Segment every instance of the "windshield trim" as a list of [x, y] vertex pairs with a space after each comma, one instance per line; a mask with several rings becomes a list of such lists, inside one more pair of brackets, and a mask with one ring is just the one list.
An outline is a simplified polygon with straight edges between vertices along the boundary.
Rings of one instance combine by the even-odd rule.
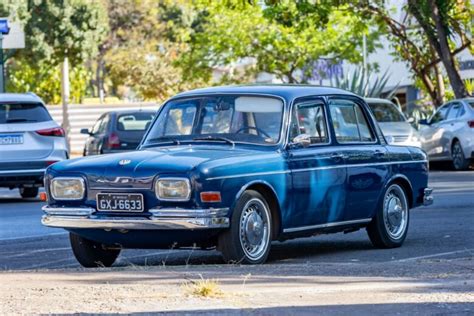
[[[258, 143], [238, 141], [234, 141], [235, 145], [241, 144], [244, 145], [249, 145], [267, 147], [281, 147], [285, 141], [284, 137], [287, 129], [287, 117], [288, 115], [286, 99], [281, 96], [273, 94], [257, 93], [220, 93], [198, 93], [190, 95], [172, 97], [162, 103], [145, 135], [143, 137], [137, 149], [138, 150], [153, 147], [160, 147], [159, 144], [153, 144], [146, 145], [145, 141], [149, 133], [164, 109], [170, 102], [190, 100], [196, 99], [211, 98], [222, 96], [252, 96], [272, 98], [279, 99], [282, 103], [282, 119], [280, 129], [280, 133], [278, 142], [271, 144]], [[193, 144], [206, 143], [203, 141], [195, 141], [191, 140], [180, 140], [180, 143], [187, 142], [185, 143]], [[219, 143], [215, 142], [216, 146]]]

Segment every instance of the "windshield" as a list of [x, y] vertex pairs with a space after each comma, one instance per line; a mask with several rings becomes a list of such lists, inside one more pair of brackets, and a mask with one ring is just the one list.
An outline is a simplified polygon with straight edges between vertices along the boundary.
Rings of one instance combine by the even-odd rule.
[[171, 141], [175, 143], [190, 141], [201, 141], [205, 140], [232, 143], [248, 143], [266, 145], [271, 145], [279, 142], [283, 113], [283, 102], [277, 98], [249, 96], [223, 96], [219, 97], [204, 97], [167, 102], [164, 106], [143, 143], [145, 147]]
[[43, 122], [53, 120], [42, 104], [38, 103], [5, 103], [0, 105], [0, 124], [11, 123], [30, 123]]
[[375, 117], [378, 122], [404, 122], [406, 121], [404, 117], [401, 112], [397, 109], [395, 105], [390, 104], [386, 103], [368, 103]]

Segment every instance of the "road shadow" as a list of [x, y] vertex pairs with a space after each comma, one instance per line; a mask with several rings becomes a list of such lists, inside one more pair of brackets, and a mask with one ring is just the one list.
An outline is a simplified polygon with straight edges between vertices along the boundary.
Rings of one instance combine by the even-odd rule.
[[[198, 310], [172, 311], [167, 312], [153, 311], [138, 313], [127, 313], [126, 315], [205, 315], [213, 316], [228, 315], [327, 315], [339, 315], [343, 316], [350, 315], [448, 315], [472, 315], [474, 308], [472, 302], [458, 302], [454, 303], [446, 302], [424, 302], [422, 303], [396, 303], [374, 304], [346, 304], [348, 305], [339, 304], [319, 306], [315, 305], [297, 306], [263, 307], [265, 308], [245, 308], [241, 309], [237, 308]], [[96, 315], [122, 315], [117, 313], [109, 314], [93, 314]], [[90, 314], [80, 313], [75, 315], [92, 315]]]

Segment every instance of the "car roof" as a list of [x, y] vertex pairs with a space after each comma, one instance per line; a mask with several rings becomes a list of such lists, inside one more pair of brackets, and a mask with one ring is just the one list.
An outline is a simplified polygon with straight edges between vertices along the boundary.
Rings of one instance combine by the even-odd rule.
[[150, 110], [152, 109], [137, 109], [135, 110], [116, 110], [105, 112], [104, 114], [118, 115], [140, 113], [156, 113], [157, 111], [156, 109]]
[[364, 98], [364, 100], [368, 103], [383, 103], [387, 104], [396, 105], [393, 102], [387, 99], [379, 98]]
[[197, 96], [213, 94], [257, 94], [278, 96], [283, 98], [288, 102], [296, 98], [309, 96], [336, 95], [358, 96], [355, 94], [341, 89], [330, 87], [311, 85], [281, 84], [254, 84], [250, 85], [244, 85], [222, 86], [212, 87], [192, 90], [180, 93], [171, 99], [190, 96]]
[[0, 103], [13, 102], [18, 102], [37, 103], [43, 103], [43, 102], [38, 96], [33, 93], [0, 93]]

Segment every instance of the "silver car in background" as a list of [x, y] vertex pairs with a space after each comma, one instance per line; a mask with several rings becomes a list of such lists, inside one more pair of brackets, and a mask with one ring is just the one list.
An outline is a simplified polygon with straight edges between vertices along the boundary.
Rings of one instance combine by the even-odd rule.
[[474, 156], [474, 98], [468, 98], [450, 101], [442, 106], [427, 120], [420, 120], [420, 134], [422, 143], [422, 147], [428, 155], [430, 161], [451, 161], [455, 170], [464, 170], [468, 168]]
[[398, 107], [392, 102], [386, 99], [372, 98], [365, 98], [375, 117], [378, 122], [381, 129], [388, 142], [393, 145], [412, 146], [421, 147], [420, 137], [418, 132], [410, 123]]
[[68, 154], [64, 131], [52, 118], [41, 99], [35, 95], [28, 93], [24, 94], [2, 93], [0, 97], [0, 187], [6, 187], [11, 189], [19, 188], [22, 198], [31, 198], [37, 196], [39, 187], [43, 186], [43, 177], [45, 169], [51, 164], [68, 158]]

